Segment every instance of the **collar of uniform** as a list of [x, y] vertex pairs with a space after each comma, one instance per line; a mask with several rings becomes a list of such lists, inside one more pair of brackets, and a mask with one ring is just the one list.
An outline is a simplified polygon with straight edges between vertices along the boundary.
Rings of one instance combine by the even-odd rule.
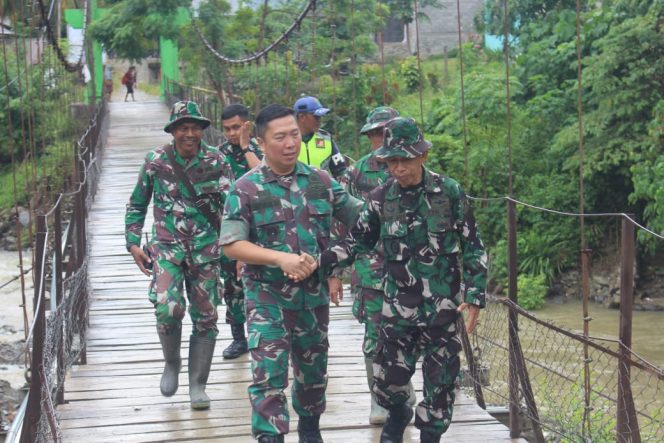
[[196, 164], [205, 157], [207, 152], [209, 148], [205, 143], [205, 142], [201, 140], [197, 154], [188, 162], [180, 155], [175, 146], [175, 141], [170, 142], [173, 147], [174, 154], [176, 162], [180, 163], [184, 167], [190, 167]]
[[[438, 193], [442, 192], [442, 188], [440, 182], [437, 178], [439, 176], [426, 168], [423, 167], [423, 173], [424, 189], [426, 193]], [[394, 200], [399, 198], [399, 185], [396, 179], [392, 178], [388, 182], [392, 184], [388, 188], [385, 198], [387, 200]]]
[[426, 168], [423, 168], [423, 174], [424, 186], [425, 192], [429, 194], [434, 193], [442, 193], [442, 185], [441, 187], [442, 178], [441, 176], [431, 171]]
[[387, 167], [385, 162], [379, 162], [377, 157], [376, 157], [374, 152], [373, 151], [367, 159], [367, 170], [369, 171], [376, 172], [386, 170]]
[[[264, 158], [260, 166], [263, 176], [263, 182], [276, 182], [279, 176], [268, 166]], [[295, 166], [293, 173], [293, 175], [310, 175], [311, 171], [309, 167], [302, 163], [298, 161]]]

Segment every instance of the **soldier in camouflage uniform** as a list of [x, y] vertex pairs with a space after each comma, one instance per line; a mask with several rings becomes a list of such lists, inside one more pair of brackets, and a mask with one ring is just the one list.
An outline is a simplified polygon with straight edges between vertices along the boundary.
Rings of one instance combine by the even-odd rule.
[[[325, 251], [320, 258], [321, 269], [328, 273], [331, 266], [344, 266], [351, 262], [355, 254], [371, 249], [377, 244], [382, 245], [385, 257], [383, 290], [385, 295], [374, 367], [374, 391], [380, 404], [390, 411], [381, 435], [381, 443], [402, 442], [403, 433], [414, 413], [406, 403], [408, 398], [407, 385], [415, 370], [418, 357], [423, 356], [424, 399], [417, 405], [415, 424], [420, 430], [421, 442], [438, 442], [451, 423], [455, 395], [454, 384], [460, 366], [458, 354], [461, 348], [457, 333], [456, 321], [461, 312], [468, 310], [467, 330], [472, 331], [485, 301], [486, 271], [486, 256], [471, 209], [459, 184], [452, 179], [437, 174], [423, 167], [431, 144], [424, 140], [414, 120], [398, 117], [386, 123], [383, 146], [374, 154], [380, 159], [384, 159], [393, 177], [369, 194], [357, 223], [351, 230], [352, 237]], [[461, 294], [461, 276], [466, 287]]]
[[[351, 274], [351, 286], [354, 297], [352, 312], [359, 322], [365, 325], [363, 348], [368, 383], [370, 390], [373, 383], [373, 360], [376, 348], [384, 295], [382, 290], [383, 272], [383, 252], [380, 243], [370, 254], [358, 256]], [[387, 181], [390, 176], [387, 165], [375, 157], [375, 151], [382, 146], [383, 138], [383, 127], [391, 119], [396, 117], [400, 114], [391, 107], [381, 106], [371, 111], [367, 117], [365, 125], [361, 128], [360, 133], [366, 135], [371, 144], [372, 151], [358, 160], [355, 164], [349, 167], [346, 171], [340, 182], [350, 194], [365, 202], [368, 198], [370, 192]], [[388, 411], [377, 403], [375, 394], [371, 394], [370, 424], [381, 424], [385, 423]], [[416, 400], [414, 389], [409, 383], [410, 394], [408, 403], [413, 406]]]
[[[215, 303], [218, 293], [220, 248], [218, 242], [219, 221], [224, 197], [230, 186], [229, 176], [231, 172], [219, 151], [202, 142], [203, 131], [211, 122], [201, 115], [195, 102], [178, 102], [173, 105], [169, 122], [163, 129], [174, 136], [172, 142], [148, 153], [140, 170], [138, 180], [127, 206], [125, 221], [126, 246], [142, 272], [153, 276], [148, 295], [155, 308], [158, 334], [166, 363], [159, 388], [164, 396], [172, 396], [177, 390], [181, 361], [180, 352], [182, 321], [187, 307], [182, 288], [184, 282], [189, 300], [189, 312], [193, 325], [190, 341], [188, 366], [191, 406], [195, 409], [208, 409], [210, 403], [205, 391], [217, 334], [217, 313]], [[149, 204], [153, 200], [154, 222], [147, 255], [140, 247], [141, 233]], [[192, 195], [183, 180], [179, 179], [173, 161], [180, 165], [182, 173], [188, 177], [197, 195]]]
[[[250, 137], [252, 124], [249, 120], [249, 110], [241, 104], [232, 104], [224, 108], [221, 115], [222, 127], [226, 142], [221, 145], [220, 150], [225, 156], [225, 160], [230, 166], [236, 179], [241, 177], [248, 171], [259, 164], [262, 154], [256, 142]], [[223, 299], [226, 305], [226, 323], [230, 324], [233, 341], [222, 353], [224, 359], [234, 359], [248, 351], [244, 327], [246, 321], [244, 295], [242, 284], [238, 277], [237, 268], [237, 262], [222, 255], [221, 260], [221, 274], [223, 281]]]
[[253, 383], [248, 388], [252, 410], [252, 433], [261, 443], [282, 442], [289, 429], [289, 412], [284, 390], [288, 384], [289, 356], [293, 366], [292, 406], [299, 416], [298, 431], [300, 442], [322, 443], [319, 425], [320, 416], [325, 410], [326, 402], [329, 306], [330, 299], [325, 281], [315, 270], [315, 257], [328, 247], [331, 223], [333, 216], [348, 225], [355, 223], [361, 205], [325, 172], [297, 161], [300, 146], [300, 134], [292, 109], [277, 105], [270, 105], [262, 110], [256, 119], [258, 141], [265, 157], [262, 164], [235, 182], [226, 201], [220, 241], [227, 256], [245, 263], [242, 274], [246, 297], [249, 344], [252, 360]]

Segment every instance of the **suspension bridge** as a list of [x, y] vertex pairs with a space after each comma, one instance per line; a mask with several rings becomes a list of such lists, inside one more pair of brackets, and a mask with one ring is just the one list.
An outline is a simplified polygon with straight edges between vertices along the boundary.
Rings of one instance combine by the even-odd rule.
[[[14, 194], [18, 201], [21, 192], [27, 192], [32, 217], [25, 228], [17, 224], [17, 239], [26, 238], [32, 247], [33, 308], [25, 328], [29, 390], [7, 435], [7, 441], [250, 441], [250, 407], [246, 390], [251, 378], [249, 356], [224, 361], [216, 351], [208, 387], [212, 403], [210, 411], [190, 410], [185, 372], [181, 373], [179, 393], [169, 398], [160, 396], [158, 385], [163, 363], [151, 306], [146, 297], [148, 283], [124, 249], [124, 208], [146, 151], [169, 140], [163, 129], [169, 103], [183, 99], [196, 100], [214, 123], [205, 136], [213, 144], [220, 142], [219, 116], [230, 88], [221, 93], [178, 82], [177, 48], [170, 42], [162, 42], [162, 97], [142, 96], [132, 103], [103, 99], [100, 53], [90, 50], [91, 81], [86, 91], [76, 87], [84, 62], [67, 60], [57, 42], [56, 20], [40, 0], [36, 14], [43, 19], [39, 38], [2, 39], [5, 90], [32, 91], [43, 108], [12, 103], [8, 93], [6, 107], [15, 111], [6, 122], [10, 145], [20, 138], [25, 142], [11, 148], [24, 159], [39, 159], [38, 149], [51, 137], [74, 141], [53, 145], [40, 163], [12, 161]], [[606, 434], [619, 441], [661, 441], [664, 437], [663, 403], [664, 371], [630, 349], [634, 274], [635, 229], [662, 238], [627, 214], [585, 214], [582, 198], [579, 213], [555, 211], [512, 198], [511, 149], [510, 153], [510, 196], [472, 199], [478, 212], [498, 203], [506, 206], [509, 284], [508, 298], [491, 300], [473, 337], [463, 335], [463, 363], [453, 423], [442, 441], [601, 441]], [[582, 221], [589, 217], [613, 217], [621, 223], [620, 330], [618, 340], [596, 339], [590, 334], [587, 307], [588, 254], [582, 233], [580, 285], [584, 293], [584, 332], [571, 331], [535, 317], [517, 305], [517, 207], [557, 217], [575, 217]], [[381, 428], [368, 425], [369, 397], [361, 349], [363, 327], [352, 318], [349, 295], [340, 306], [331, 308], [328, 407], [320, 422], [324, 439], [330, 442], [377, 442]], [[242, 65], [259, 62], [293, 34], [315, 10], [315, 1], [309, 1], [287, 29], [263, 49], [245, 57], [230, 58], [217, 51], [196, 26], [201, 42], [221, 63]], [[92, 14], [87, 6], [68, 15], [68, 24], [84, 30]], [[59, 132], [53, 137], [42, 125], [46, 113], [53, 113]], [[409, 425], [404, 441], [419, 441], [418, 430]], [[230, 340], [221, 326], [218, 351]], [[29, 265], [21, 263], [21, 285], [25, 293], [28, 284], [22, 279]], [[509, 89], [509, 47], [505, 46], [507, 85]], [[421, 373], [417, 371], [413, 384], [422, 387]], [[70, 115], [85, 125], [70, 125]], [[460, 70], [463, 100], [463, 61]], [[285, 441], [297, 441], [292, 432]], [[510, 104], [507, 90], [508, 125]]]

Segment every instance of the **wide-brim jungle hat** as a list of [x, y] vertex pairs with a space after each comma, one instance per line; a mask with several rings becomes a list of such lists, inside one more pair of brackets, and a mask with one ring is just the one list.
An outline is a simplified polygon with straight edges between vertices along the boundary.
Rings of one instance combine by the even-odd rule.
[[371, 111], [368, 115], [366, 121], [365, 125], [361, 128], [360, 133], [365, 134], [374, 129], [380, 128], [384, 126], [390, 120], [394, 118], [399, 116], [399, 112], [394, 109], [390, 107], [384, 106], [380, 106]]
[[193, 121], [201, 124], [203, 129], [207, 128], [210, 124], [210, 120], [202, 116], [197, 103], [190, 101], [178, 101], [172, 105], [169, 123], [164, 128], [165, 132], [170, 133], [174, 127], [181, 122], [186, 121]]
[[413, 118], [397, 117], [386, 123], [384, 127], [383, 145], [375, 151], [375, 156], [380, 159], [385, 159], [393, 157], [414, 158], [421, 156], [427, 152], [432, 146], [430, 142], [424, 139], [423, 135]]

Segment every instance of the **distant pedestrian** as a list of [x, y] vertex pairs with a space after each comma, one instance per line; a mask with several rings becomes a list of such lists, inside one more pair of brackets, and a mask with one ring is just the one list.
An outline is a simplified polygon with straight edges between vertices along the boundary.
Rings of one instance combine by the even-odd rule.
[[136, 71], [134, 66], [130, 66], [127, 72], [123, 75], [121, 83], [126, 86], [126, 93], [124, 101], [126, 102], [129, 95], [131, 95], [133, 101], [135, 101], [134, 93], [134, 89], [137, 82]]
[[112, 66], [104, 66], [104, 77], [103, 88], [105, 97], [107, 101], [110, 101], [113, 89], [113, 70]]

